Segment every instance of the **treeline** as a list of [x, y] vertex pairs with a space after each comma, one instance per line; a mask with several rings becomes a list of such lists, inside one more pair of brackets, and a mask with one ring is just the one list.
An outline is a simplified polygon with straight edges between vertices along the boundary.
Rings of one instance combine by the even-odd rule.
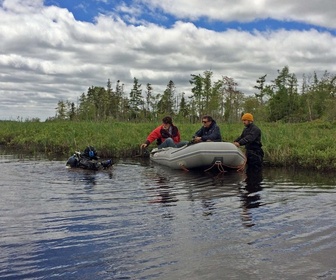
[[144, 121], [156, 120], [165, 115], [172, 115], [176, 121], [193, 123], [198, 122], [200, 117], [205, 114], [211, 114], [216, 120], [233, 123], [239, 121], [242, 112], [252, 112], [258, 120], [273, 122], [277, 121], [290, 122], [299, 122], [312, 121], [317, 119], [328, 120], [336, 120], [336, 76], [326, 72], [319, 78], [316, 73], [308, 76], [303, 75], [300, 85], [295, 74], [289, 72], [289, 67], [285, 66], [282, 70], [278, 70], [278, 76], [272, 81], [267, 82], [267, 74], [256, 79], [255, 94], [249, 96], [238, 90], [238, 83], [232, 78], [225, 76], [213, 82], [213, 71], [206, 71], [202, 74], [196, 75], [192, 74], [189, 82], [191, 87], [191, 96], [186, 96], [185, 92], [177, 93], [174, 81], [169, 81], [165, 90], [161, 93], [155, 93], [151, 84], [147, 83], [144, 90], [136, 77], [134, 79], [132, 89], [128, 92], [124, 92], [124, 85], [118, 80], [114, 89], [109, 79], [106, 88], [93, 86], [80, 96], [77, 104], [69, 101], [60, 100], [57, 105], [55, 117], [47, 120], [94, 121], [110, 120], [139, 122]]

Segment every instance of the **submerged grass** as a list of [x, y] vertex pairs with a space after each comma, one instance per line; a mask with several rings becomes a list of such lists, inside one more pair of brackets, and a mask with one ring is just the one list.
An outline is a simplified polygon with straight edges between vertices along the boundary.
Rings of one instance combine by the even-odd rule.
[[[139, 154], [139, 145], [144, 142], [149, 132], [156, 127], [159, 123], [83, 122], [46, 122], [42, 123], [26, 122], [2, 121], [0, 125], [0, 145], [18, 150], [24, 150], [30, 153], [42, 152], [48, 155], [63, 155], [67, 157], [75, 151], [81, 151], [88, 145], [94, 146], [98, 151], [101, 157], [131, 157]], [[311, 122], [296, 124], [272, 123], [255, 123], [262, 129], [262, 138], [265, 155], [265, 164], [274, 166], [297, 167], [310, 168], [322, 170], [336, 170], [336, 144], [335, 140], [336, 132], [335, 123], [327, 122]], [[234, 124], [220, 123], [223, 140], [231, 142], [242, 133], [243, 127], [241, 123]], [[181, 132], [182, 140], [190, 140], [195, 131], [200, 128], [202, 124], [182, 124], [176, 123]], [[150, 147], [155, 147], [154, 142]]]

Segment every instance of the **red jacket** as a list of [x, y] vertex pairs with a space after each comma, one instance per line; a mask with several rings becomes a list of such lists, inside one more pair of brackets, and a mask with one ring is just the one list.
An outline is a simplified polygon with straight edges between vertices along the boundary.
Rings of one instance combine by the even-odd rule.
[[177, 127], [173, 125], [171, 125], [172, 129], [172, 133], [171, 134], [166, 130], [163, 127], [163, 125], [161, 125], [156, 128], [149, 134], [145, 143], [148, 145], [154, 141], [154, 140], [158, 140], [158, 144], [159, 144], [163, 143], [166, 139], [170, 137], [173, 139], [174, 143], [179, 143], [180, 141], [180, 135], [179, 131]]

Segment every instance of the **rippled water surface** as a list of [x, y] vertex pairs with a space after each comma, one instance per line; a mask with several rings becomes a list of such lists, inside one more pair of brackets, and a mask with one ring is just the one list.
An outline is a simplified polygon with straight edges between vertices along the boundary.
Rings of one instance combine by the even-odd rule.
[[65, 161], [52, 161], [44, 159], [30, 159], [2, 154], [0, 158], [1, 175], [0, 186], [1, 193], [0, 200], [0, 278], [7, 279], [336, 279], [336, 225], [335, 221], [336, 201], [335, 197], [336, 189], [335, 175], [331, 173], [321, 174], [317, 172], [289, 171], [277, 169], [264, 169], [262, 173], [247, 177], [243, 173], [231, 172], [219, 175], [196, 172], [175, 171], [143, 161], [120, 161], [109, 171], [99, 172], [65, 169]]

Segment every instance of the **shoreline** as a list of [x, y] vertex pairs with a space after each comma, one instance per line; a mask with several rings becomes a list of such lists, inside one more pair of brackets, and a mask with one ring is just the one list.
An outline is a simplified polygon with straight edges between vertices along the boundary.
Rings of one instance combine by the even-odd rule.
[[[44, 158], [48, 160], [58, 160], [66, 162], [69, 157], [75, 152], [67, 154], [60, 154], [53, 152], [48, 152], [46, 153], [42, 150], [35, 148], [31, 150], [26, 148], [0, 145], [1, 155], [18, 155], [19, 158], [23, 157], [31, 158], [29, 157], [38, 158]], [[146, 156], [141, 156], [139, 147], [125, 151], [119, 151], [115, 154], [108, 152], [104, 152], [98, 151], [100, 159], [107, 159], [111, 158], [117, 161], [124, 159], [140, 160], [150, 160], [148, 155]], [[335, 168], [321, 166], [318, 168], [315, 166], [303, 166], [299, 164], [289, 162], [286, 164], [271, 162], [267, 160], [264, 160], [263, 167], [268, 168], [279, 168], [299, 170], [306, 170], [326, 172], [335, 172], [336, 170]]]
[[[103, 122], [69, 122], [71, 121], [38, 123], [28, 122], [1, 121], [0, 126], [0, 150], [11, 150], [17, 152], [23, 151], [26, 155], [43, 154], [48, 157], [68, 158], [76, 151], [82, 151], [89, 145], [95, 147], [101, 158], [131, 158], [140, 157], [140, 144], [145, 141], [150, 131], [158, 125], [158, 123], [127, 123], [107, 121]], [[262, 131], [262, 137], [263, 149], [265, 154], [264, 161], [264, 166], [304, 169], [315, 171], [336, 171], [336, 143], [333, 138], [336, 133], [336, 125], [331, 122], [289, 123], [256, 123]], [[243, 127], [241, 123], [224, 123], [219, 124], [224, 142], [232, 142], [242, 131]], [[177, 124], [181, 132], [181, 140], [190, 140], [195, 131], [199, 129], [200, 124], [181, 123]], [[157, 144], [151, 143], [149, 150], [155, 148]]]

